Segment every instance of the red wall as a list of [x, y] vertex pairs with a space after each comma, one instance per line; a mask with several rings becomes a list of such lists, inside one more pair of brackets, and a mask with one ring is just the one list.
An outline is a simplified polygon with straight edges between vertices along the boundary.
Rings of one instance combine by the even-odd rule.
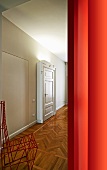
[[89, 54], [88, 58], [89, 66], [89, 77], [88, 75], [89, 83], [89, 106], [88, 104], [89, 109], [88, 114], [89, 114], [88, 118], [89, 126], [89, 143], [88, 147], [89, 153], [89, 160], [88, 162], [89, 166], [89, 170], [107, 170], [107, 0], [89, 0], [89, 6], [88, 4], [89, 14], [88, 26], [89, 30], [89, 39], [88, 44], [89, 42], [88, 48]]
[[74, 169], [77, 170], [87, 170], [88, 168], [88, 0], [76, 0], [74, 5]]

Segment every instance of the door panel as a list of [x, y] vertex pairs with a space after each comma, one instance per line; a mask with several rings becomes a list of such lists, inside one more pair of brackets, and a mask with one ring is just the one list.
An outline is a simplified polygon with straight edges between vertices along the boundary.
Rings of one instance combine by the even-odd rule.
[[53, 79], [53, 71], [48, 69], [46, 69], [45, 74], [45, 78], [49, 78], [50, 80], [50, 78]]
[[53, 102], [53, 82], [51, 81], [45, 80], [45, 104], [50, 104], [48, 103]]
[[54, 112], [53, 106], [54, 104], [54, 72], [53, 70], [48, 68], [44, 68], [44, 120], [45, 120], [52, 116]]
[[46, 108], [45, 111], [45, 115], [49, 114], [49, 113], [53, 112], [53, 106], [50, 106]]

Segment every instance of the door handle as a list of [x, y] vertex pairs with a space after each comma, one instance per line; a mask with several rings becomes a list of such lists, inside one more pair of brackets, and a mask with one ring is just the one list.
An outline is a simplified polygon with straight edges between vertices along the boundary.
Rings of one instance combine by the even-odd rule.
[[49, 94], [45, 94], [45, 96], [47, 95]]

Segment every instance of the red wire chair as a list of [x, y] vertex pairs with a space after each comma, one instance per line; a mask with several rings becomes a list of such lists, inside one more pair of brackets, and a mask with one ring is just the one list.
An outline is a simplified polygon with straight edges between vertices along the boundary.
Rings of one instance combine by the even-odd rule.
[[1, 140], [1, 164], [2, 170], [6, 169], [15, 170], [21, 170], [25, 168], [26, 167], [28, 167], [28, 170], [32, 170], [33, 166], [37, 151], [38, 147], [34, 137], [33, 133], [13, 140], [9, 140], [9, 137], [6, 122], [5, 106], [5, 102], [3, 101], [1, 101], [0, 104], [0, 114], [1, 120], [0, 124], [1, 134], [0, 138]]

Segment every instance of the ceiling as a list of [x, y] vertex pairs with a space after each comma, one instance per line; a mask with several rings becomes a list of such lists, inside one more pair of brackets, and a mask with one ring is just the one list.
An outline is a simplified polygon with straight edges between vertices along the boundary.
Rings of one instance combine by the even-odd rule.
[[18, 6], [13, 8], [11, 8], [1, 13], [5, 17], [26, 33], [45, 47], [54, 54], [65, 62], [67, 62], [67, 0], [31, 0]]

